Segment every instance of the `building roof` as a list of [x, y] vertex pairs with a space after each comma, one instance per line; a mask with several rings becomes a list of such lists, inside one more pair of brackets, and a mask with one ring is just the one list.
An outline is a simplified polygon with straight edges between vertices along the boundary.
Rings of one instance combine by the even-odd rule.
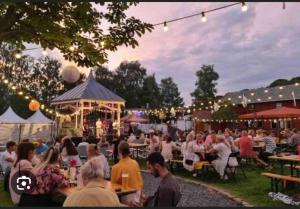
[[19, 124], [30, 123], [28, 122], [16, 114], [10, 106], [0, 117], [0, 123], [3, 124]]
[[296, 108], [282, 107], [278, 108], [263, 111], [252, 113], [241, 115], [240, 114], [240, 119], [255, 119], [255, 118], [259, 119], [263, 119], [282, 118], [289, 118], [300, 117], [300, 109]]
[[243, 94], [248, 100], [248, 104], [255, 103], [275, 102], [293, 100], [292, 92], [295, 92], [294, 93], [296, 100], [300, 100], [300, 83], [295, 84], [283, 86], [279, 86], [267, 88], [261, 88], [246, 90], [239, 91], [226, 93], [222, 99], [221, 98], [221, 102], [228, 101], [235, 104], [241, 104], [242, 102]]
[[58, 103], [64, 101], [69, 101], [81, 99], [100, 100], [112, 101], [116, 101], [125, 102], [125, 100], [102, 85], [95, 80], [92, 74], [92, 72], [91, 71], [86, 81], [61, 95], [52, 100], [52, 103]]

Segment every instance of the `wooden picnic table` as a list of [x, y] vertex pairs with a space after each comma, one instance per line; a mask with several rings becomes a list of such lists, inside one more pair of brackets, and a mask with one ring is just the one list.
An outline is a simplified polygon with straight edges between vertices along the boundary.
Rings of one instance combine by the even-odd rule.
[[[119, 196], [130, 194], [135, 192], [138, 190], [131, 188], [125, 188], [118, 184], [112, 183], [109, 181], [104, 180], [104, 186], [105, 188], [110, 190], [114, 192]], [[81, 187], [76, 186], [72, 186], [70, 187], [66, 187], [57, 189], [55, 192], [62, 194], [67, 197], [68, 196], [73, 193], [83, 188]]]
[[281, 168], [281, 174], [282, 176], [284, 172], [283, 168], [285, 163], [289, 163], [290, 164], [290, 168], [291, 176], [295, 176], [293, 175], [294, 171], [294, 163], [299, 163], [300, 161], [300, 156], [298, 155], [292, 155], [282, 154], [282, 156], [273, 155], [275, 156], [269, 156], [269, 159], [274, 160], [275, 160], [279, 161]]
[[131, 148], [135, 149], [136, 153], [136, 158], [138, 158], [138, 153], [139, 149], [144, 149], [149, 145], [147, 144], [132, 143], [128, 143], [130, 148]]

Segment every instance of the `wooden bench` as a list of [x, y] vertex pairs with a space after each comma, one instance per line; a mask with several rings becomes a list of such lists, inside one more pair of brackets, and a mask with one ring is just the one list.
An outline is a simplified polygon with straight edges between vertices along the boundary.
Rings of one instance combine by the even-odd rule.
[[[273, 193], [274, 191], [274, 187], [275, 189], [276, 194], [278, 191], [278, 183], [281, 182], [285, 183], [287, 181], [295, 182], [296, 183], [300, 183], [300, 178], [289, 176], [277, 174], [271, 173], [261, 173], [261, 175], [267, 177], [271, 179], [271, 189]], [[283, 189], [283, 183], [282, 185], [282, 191]]]

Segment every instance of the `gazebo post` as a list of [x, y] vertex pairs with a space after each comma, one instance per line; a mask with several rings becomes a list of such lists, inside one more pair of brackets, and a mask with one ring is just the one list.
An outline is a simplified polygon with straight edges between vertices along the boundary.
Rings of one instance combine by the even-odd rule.
[[75, 120], [75, 128], [78, 129], [78, 117], [77, 113], [78, 107], [78, 101], [76, 104]]
[[80, 101], [81, 106], [80, 107], [80, 125], [81, 127], [79, 128], [83, 128], [83, 103], [84, 102]]
[[117, 135], [120, 136], [120, 112], [121, 114], [120, 108], [120, 104], [118, 104], [117, 108], [118, 106], [117, 110], [118, 108], [117, 113]]

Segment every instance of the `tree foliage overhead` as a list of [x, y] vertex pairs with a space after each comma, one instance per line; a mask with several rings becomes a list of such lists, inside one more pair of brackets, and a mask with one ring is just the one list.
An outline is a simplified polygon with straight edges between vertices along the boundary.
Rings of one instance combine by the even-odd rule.
[[178, 89], [177, 84], [174, 83], [172, 78], [170, 77], [166, 78], [161, 80], [160, 89], [162, 101], [162, 106], [167, 107], [181, 107], [184, 105], [182, 96], [181, 98], [180, 95], [180, 93]]
[[147, 108], [157, 108], [161, 106], [161, 98], [159, 85], [157, 84], [154, 73], [153, 75], [146, 76], [143, 83], [142, 92], [141, 98], [143, 102]]
[[214, 70], [214, 66], [212, 65], [203, 65], [200, 70], [196, 72], [197, 80], [195, 84], [196, 88], [191, 94], [191, 96], [195, 98], [195, 100], [205, 100], [205, 101], [214, 99], [217, 92], [216, 88], [217, 82], [216, 82], [219, 78], [219, 77], [218, 73]]
[[[2, 77], [13, 83], [17, 89], [22, 91], [33, 98], [35, 98], [42, 102], [50, 104], [49, 103], [51, 99], [67, 90], [60, 77], [59, 70], [61, 66], [60, 62], [54, 59], [47, 57], [40, 58], [36, 60], [29, 56], [24, 56], [20, 59], [16, 59], [14, 56], [10, 56], [10, 51], [15, 50], [15, 46], [3, 44], [0, 47], [0, 77]], [[0, 99], [1, 113], [10, 105], [17, 110], [19, 114], [25, 117], [30, 115], [28, 108], [24, 108], [27, 104], [28, 107], [28, 101], [23, 98], [16, 96], [18, 92], [15, 92], [12, 88], [8, 88], [6, 84], [2, 83], [0, 89]]]
[[[25, 49], [24, 43], [31, 43], [39, 45], [46, 49], [51, 49], [58, 48], [66, 60], [73, 60], [80, 66], [94, 66], [103, 64], [107, 59], [107, 51], [116, 51], [118, 46], [124, 45], [134, 47], [139, 46], [134, 35], [141, 36], [147, 31], [151, 31], [153, 27], [151, 24], [143, 22], [135, 17], [127, 17], [126, 12], [131, 6], [135, 6], [137, 2], [124, 2], [115, 1], [111, 2], [41, 2], [20, 2], [0, 3], [0, 43], [9, 43], [15, 45], [20, 49]], [[102, 30], [104, 22], [109, 24], [107, 31]], [[68, 50], [72, 45], [76, 49], [73, 51]], [[95, 8], [100, 7], [101, 11]]]

